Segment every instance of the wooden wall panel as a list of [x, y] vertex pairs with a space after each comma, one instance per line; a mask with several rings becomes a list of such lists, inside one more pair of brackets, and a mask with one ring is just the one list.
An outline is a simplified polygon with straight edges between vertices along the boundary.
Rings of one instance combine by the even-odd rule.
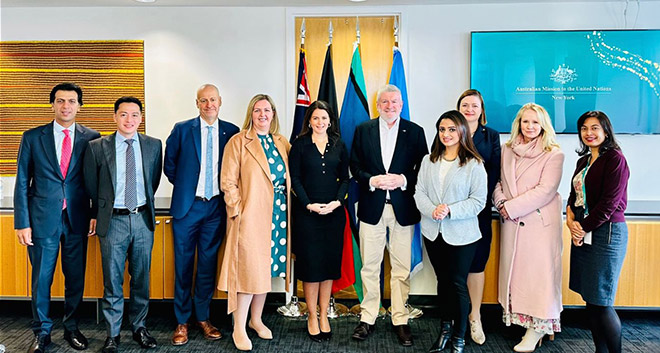
[[[116, 130], [116, 125], [112, 119], [114, 101], [121, 96], [132, 95], [144, 101], [144, 76], [143, 41], [4, 41], [0, 44], [0, 176], [14, 176], [18, 148], [23, 131], [53, 121], [53, 115], [49, 101], [50, 90], [57, 84], [64, 82], [75, 82], [83, 89], [83, 105], [77, 116], [77, 121], [104, 134], [110, 133]], [[139, 129], [140, 133], [145, 131], [146, 112], [143, 123]]]

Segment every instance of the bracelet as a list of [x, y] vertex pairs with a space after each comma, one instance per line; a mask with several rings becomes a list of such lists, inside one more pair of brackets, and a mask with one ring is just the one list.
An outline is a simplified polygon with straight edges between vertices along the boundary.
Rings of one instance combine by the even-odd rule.
[[496, 203], [496, 208], [498, 209], [502, 208], [504, 204], [507, 200], [503, 200], [505, 199], [498, 201], [497, 205]]

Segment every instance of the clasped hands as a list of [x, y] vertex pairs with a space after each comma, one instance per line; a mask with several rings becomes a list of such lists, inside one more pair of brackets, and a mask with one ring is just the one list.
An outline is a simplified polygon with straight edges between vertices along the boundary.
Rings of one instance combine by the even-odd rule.
[[575, 221], [569, 217], [567, 217], [567, 225], [571, 233], [571, 235], [572, 241], [575, 246], [582, 246], [584, 242], [584, 237], [586, 233], [583, 229], [580, 223]]
[[341, 205], [341, 204], [337, 199], [326, 204], [320, 203], [312, 203], [308, 204], [306, 208], [311, 212], [315, 212], [321, 215], [326, 215], [332, 213], [335, 209]]
[[445, 218], [449, 214], [450, 210], [448, 205], [446, 204], [438, 204], [432, 213], [432, 218], [437, 221], [437, 220], [441, 220]]
[[387, 190], [394, 190], [403, 186], [405, 181], [403, 175], [399, 174], [394, 174], [386, 173], [388, 174], [383, 174], [371, 177], [369, 181], [371, 186], [378, 189]]

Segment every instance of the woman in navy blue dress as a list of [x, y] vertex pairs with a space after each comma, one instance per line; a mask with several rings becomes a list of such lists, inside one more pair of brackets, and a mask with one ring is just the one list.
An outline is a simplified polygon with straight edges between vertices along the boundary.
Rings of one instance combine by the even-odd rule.
[[[346, 220], [343, 204], [347, 192], [349, 176], [348, 171], [349, 159], [346, 147], [340, 137], [338, 120], [335, 114], [326, 102], [316, 100], [307, 109], [301, 133], [293, 143], [289, 157], [292, 190], [295, 195], [293, 202], [292, 232], [294, 251], [296, 255], [296, 271], [298, 278], [302, 281], [306, 300], [309, 310], [307, 327], [309, 337], [316, 342], [329, 339], [331, 335], [327, 312], [333, 281], [341, 277], [341, 268], [343, 241], [343, 232]], [[316, 313], [317, 302], [320, 306], [320, 319]]]
[[483, 98], [480, 92], [474, 89], [469, 89], [462, 93], [457, 102], [457, 108], [467, 120], [469, 128], [475, 147], [483, 159], [488, 178], [487, 198], [485, 208], [478, 214], [479, 226], [482, 236], [477, 244], [477, 248], [469, 273], [467, 283], [471, 304], [471, 311], [469, 315], [470, 332], [472, 340], [481, 346], [486, 340], [481, 323], [480, 309], [483, 296], [485, 280], [484, 270], [489, 257], [492, 237], [492, 197], [493, 191], [500, 177], [501, 151], [499, 134], [496, 130], [485, 126], [487, 122]]

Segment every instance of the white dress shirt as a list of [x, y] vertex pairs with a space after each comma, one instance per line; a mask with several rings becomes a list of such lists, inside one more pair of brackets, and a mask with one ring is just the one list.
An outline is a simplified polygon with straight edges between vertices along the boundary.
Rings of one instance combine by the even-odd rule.
[[55, 145], [57, 160], [59, 165], [61, 160], [62, 146], [65, 135], [62, 130], [69, 130], [69, 134], [71, 141], [71, 151], [73, 151], [73, 146], [75, 135], [75, 123], [74, 123], [66, 129], [55, 121], [53, 121], [53, 130]]
[[203, 119], [199, 117], [200, 121], [201, 137], [200, 171], [199, 172], [198, 182], [195, 195], [199, 197], [204, 197], [205, 193], [205, 179], [206, 175], [205, 172], [207, 167], [206, 162], [206, 150], [208, 135], [208, 131], [207, 127], [212, 126], [213, 152], [212, 158], [213, 162], [212, 169], [213, 167], [213, 196], [220, 195], [218, 172], [219, 174], [219, 122], [217, 118], [212, 125], [210, 125]]

